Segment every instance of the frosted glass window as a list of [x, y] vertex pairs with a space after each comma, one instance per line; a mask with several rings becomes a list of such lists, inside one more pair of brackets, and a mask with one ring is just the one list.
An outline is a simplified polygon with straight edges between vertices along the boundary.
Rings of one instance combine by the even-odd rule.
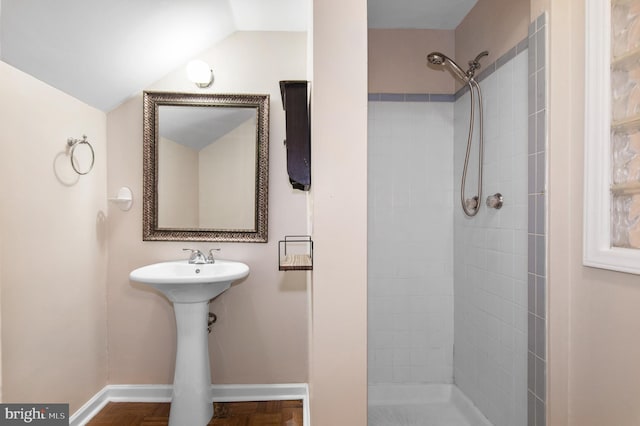
[[610, 141], [611, 163], [611, 243], [612, 247], [640, 248], [640, 0], [612, 0], [611, 7], [611, 135]]
[[640, 273], [640, 0], [586, 0], [585, 51], [585, 104], [584, 241], [583, 264], [588, 266], [636, 274]]

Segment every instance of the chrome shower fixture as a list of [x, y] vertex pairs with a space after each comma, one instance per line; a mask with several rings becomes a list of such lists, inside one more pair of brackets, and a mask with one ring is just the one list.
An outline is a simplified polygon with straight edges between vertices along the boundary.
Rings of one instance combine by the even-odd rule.
[[[479, 60], [483, 57], [489, 55], [488, 51], [484, 51], [478, 54], [474, 60], [469, 61], [469, 68], [465, 73], [453, 60], [442, 53], [438, 52], [433, 52], [427, 55], [427, 59], [430, 64], [437, 65], [447, 66], [457, 78], [469, 86], [471, 108], [468, 138], [461, 182], [460, 195], [461, 206], [466, 216], [471, 217], [475, 216], [478, 212], [480, 208], [480, 200], [482, 196], [483, 164], [483, 153], [484, 149], [482, 96], [480, 86], [474, 78], [475, 73], [481, 66]], [[466, 180], [474, 129], [475, 94], [478, 99], [479, 129], [478, 166], [478, 182], [477, 195], [465, 199]], [[499, 207], [490, 206], [495, 208]]]
[[489, 51], [483, 51], [472, 60], [468, 62], [469, 68], [465, 73], [458, 64], [450, 58], [440, 52], [432, 52], [427, 57], [428, 62], [434, 65], [439, 65], [448, 66], [454, 74], [457, 77], [465, 83], [467, 83], [474, 77], [475, 73], [481, 66], [479, 60], [483, 57], [488, 55]]
[[476, 56], [476, 58], [468, 62], [469, 66], [469, 69], [466, 74], [471, 78], [475, 75], [475, 71], [481, 68], [479, 61], [482, 57], [490, 55], [488, 51], [484, 51], [482, 52]]
[[460, 67], [457, 63], [445, 55], [439, 52], [432, 52], [427, 56], [427, 60], [434, 65], [439, 65], [448, 66], [455, 75], [464, 82], [467, 83], [469, 79], [467, 75]]

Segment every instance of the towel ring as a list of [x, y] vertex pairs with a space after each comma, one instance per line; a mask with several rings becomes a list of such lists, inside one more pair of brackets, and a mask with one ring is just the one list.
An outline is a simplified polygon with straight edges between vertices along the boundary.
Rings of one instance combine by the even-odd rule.
[[[77, 174], [81, 175], [85, 175], [89, 173], [92, 169], [95, 161], [95, 154], [94, 150], [92, 146], [88, 141], [86, 135], [83, 135], [81, 139], [68, 138], [67, 143], [70, 148], [70, 162], [73, 169]], [[83, 172], [78, 169], [74, 163], [74, 154], [76, 147], [85, 143], [89, 148], [91, 152], [91, 163], [86, 171]]]

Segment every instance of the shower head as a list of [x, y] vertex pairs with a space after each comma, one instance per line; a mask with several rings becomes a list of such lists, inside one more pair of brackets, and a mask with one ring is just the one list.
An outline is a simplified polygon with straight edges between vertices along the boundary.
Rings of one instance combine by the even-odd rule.
[[439, 52], [431, 52], [427, 57], [428, 62], [434, 65], [447, 65], [451, 70], [454, 74], [457, 77], [465, 83], [469, 82], [469, 76], [451, 59], [445, 55]]
[[428, 62], [435, 65], [442, 65], [445, 61], [446, 56], [438, 52], [431, 52], [427, 57]]

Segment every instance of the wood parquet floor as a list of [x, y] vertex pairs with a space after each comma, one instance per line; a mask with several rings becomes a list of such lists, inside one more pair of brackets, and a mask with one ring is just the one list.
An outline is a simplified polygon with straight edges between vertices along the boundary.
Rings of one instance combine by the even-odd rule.
[[[301, 399], [280, 401], [214, 403], [214, 415], [207, 426], [303, 426], [303, 408]], [[93, 418], [88, 422], [86, 426], [168, 426], [170, 403], [164, 403], [110, 402]], [[200, 426], [198, 425], [180, 425], [184, 426]]]

